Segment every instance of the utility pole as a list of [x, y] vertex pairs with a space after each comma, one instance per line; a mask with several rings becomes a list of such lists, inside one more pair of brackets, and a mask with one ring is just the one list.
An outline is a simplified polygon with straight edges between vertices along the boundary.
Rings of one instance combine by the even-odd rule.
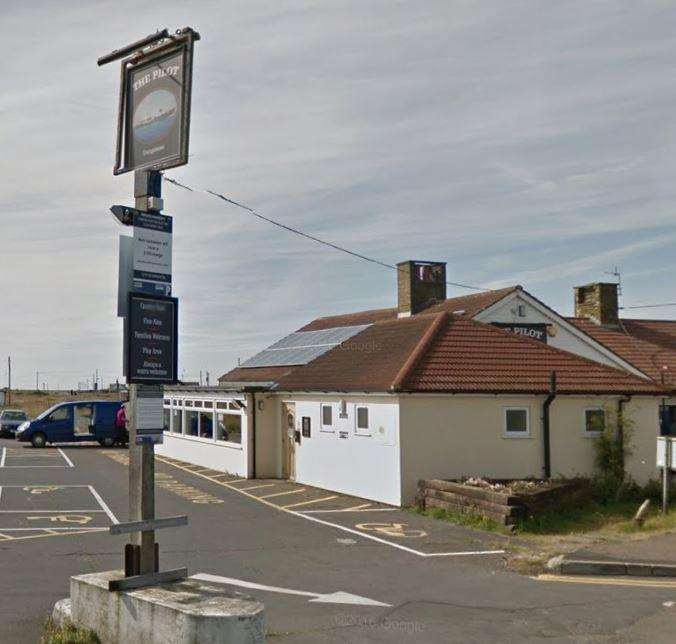
[[36, 371], [36, 389], [35, 387], [36, 392], [39, 392], [39, 371]]
[[11, 356], [8, 356], [7, 360], [8, 362], [8, 389], [7, 404], [9, 405], [11, 402], [11, 393], [12, 389], [11, 378]]

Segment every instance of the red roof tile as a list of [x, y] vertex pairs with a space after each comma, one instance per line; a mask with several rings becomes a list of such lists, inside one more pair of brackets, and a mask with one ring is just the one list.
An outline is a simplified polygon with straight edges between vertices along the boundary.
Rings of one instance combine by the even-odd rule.
[[676, 321], [625, 319], [616, 327], [598, 325], [591, 321], [583, 318], [568, 318], [569, 321], [592, 338], [659, 383], [663, 383], [676, 388]]
[[[486, 291], [468, 295], [449, 298], [422, 311], [416, 315], [423, 315], [445, 311], [449, 313], [456, 313], [463, 310], [462, 316], [473, 317], [483, 310], [502, 299], [514, 290], [521, 288], [520, 286], [512, 286], [506, 288]], [[318, 318], [298, 330], [301, 331], [312, 331], [345, 326], [368, 324], [397, 318], [397, 308], [389, 308]]]
[[557, 371], [557, 389], [561, 393], [658, 393], [659, 389], [652, 381], [644, 380], [627, 373], [552, 347], [538, 341], [513, 335], [509, 332], [480, 322], [455, 318], [439, 334], [429, 350], [410, 373], [402, 388], [409, 391], [525, 393], [548, 393], [551, 371]]
[[275, 367], [254, 367], [248, 368], [238, 367], [228, 372], [219, 378], [219, 383], [238, 382], [275, 382], [285, 375], [291, 372], [296, 367], [292, 366], [277, 366]]
[[402, 367], [436, 317], [429, 315], [418, 315], [413, 317], [381, 321], [374, 324], [306, 365], [297, 367], [293, 372], [281, 378], [278, 382], [278, 390], [291, 390], [377, 392], [388, 391]]

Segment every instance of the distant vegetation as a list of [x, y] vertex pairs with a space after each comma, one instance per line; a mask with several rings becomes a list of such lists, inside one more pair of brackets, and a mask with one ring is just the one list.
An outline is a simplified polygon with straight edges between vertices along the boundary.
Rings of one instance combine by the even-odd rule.
[[11, 401], [6, 407], [25, 410], [30, 418], [33, 419], [45, 410], [58, 403], [70, 401], [105, 400], [120, 400], [120, 396], [125, 394], [105, 392], [101, 391], [97, 392], [82, 392], [75, 391], [73, 396], [68, 392], [40, 392], [21, 390], [13, 390], [11, 396]]

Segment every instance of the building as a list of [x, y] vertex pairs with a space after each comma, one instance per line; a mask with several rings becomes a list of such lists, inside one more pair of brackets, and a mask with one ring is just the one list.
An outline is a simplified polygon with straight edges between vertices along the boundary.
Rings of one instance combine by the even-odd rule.
[[165, 395], [168, 431], [158, 452], [245, 477], [288, 478], [310, 485], [396, 505], [411, 503], [419, 478], [458, 478], [469, 475], [503, 478], [591, 475], [594, 470], [593, 438], [608, 416], [621, 410], [633, 423], [632, 452], [625, 465], [630, 475], [643, 484], [655, 475], [655, 439], [660, 431], [660, 412], [668, 421], [676, 407], [672, 374], [676, 364], [676, 322], [626, 321], [619, 318], [616, 284], [593, 284], [575, 289], [575, 318], [565, 318], [518, 286], [447, 299], [444, 263], [408, 261], [398, 265], [398, 307], [320, 318], [287, 336], [221, 377], [217, 388], [177, 388]]

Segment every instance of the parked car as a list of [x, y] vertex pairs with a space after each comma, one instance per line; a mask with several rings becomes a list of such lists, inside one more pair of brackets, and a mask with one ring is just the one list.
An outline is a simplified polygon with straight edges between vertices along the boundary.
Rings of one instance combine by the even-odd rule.
[[23, 442], [31, 442], [34, 447], [43, 447], [48, 443], [57, 443], [95, 441], [106, 447], [126, 443], [128, 439], [126, 430], [116, 428], [116, 415], [122, 404], [121, 402], [102, 401], [84, 401], [60, 403], [45, 411], [32, 421], [26, 422], [19, 427], [16, 434], [16, 440]]
[[25, 411], [21, 410], [4, 409], [0, 411], [0, 436], [6, 435], [9, 436], [14, 436], [18, 427], [29, 419]]

